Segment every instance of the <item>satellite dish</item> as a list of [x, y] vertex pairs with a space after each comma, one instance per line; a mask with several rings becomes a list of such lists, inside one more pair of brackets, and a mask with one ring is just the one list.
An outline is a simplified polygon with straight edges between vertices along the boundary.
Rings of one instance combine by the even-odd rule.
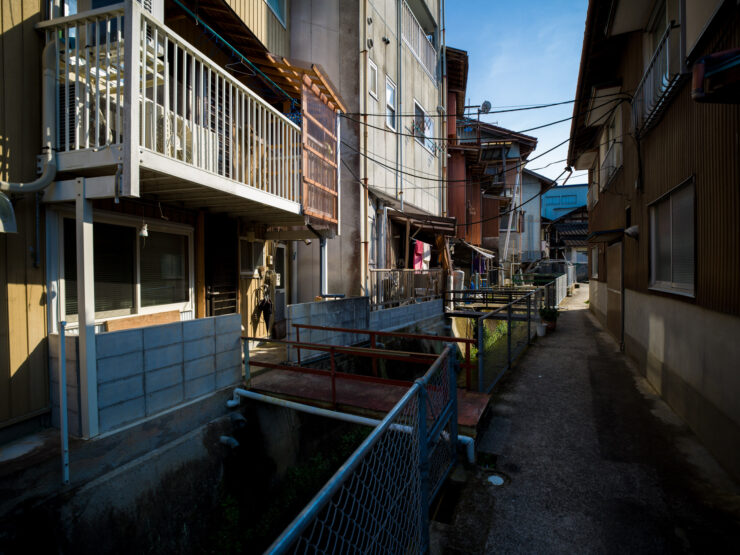
[[491, 109], [491, 105], [490, 101], [485, 100], [482, 104], [480, 108], [480, 112], [483, 113], [488, 113]]

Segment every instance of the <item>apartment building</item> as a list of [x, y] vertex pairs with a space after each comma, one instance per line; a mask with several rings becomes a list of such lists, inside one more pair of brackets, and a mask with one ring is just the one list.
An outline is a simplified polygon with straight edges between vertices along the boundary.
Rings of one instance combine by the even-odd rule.
[[[413, 238], [434, 245], [437, 236], [453, 230], [452, 221], [445, 218], [444, 173], [446, 165], [444, 142], [437, 139], [443, 132], [445, 92], [442, 71], [442, 21], [445, 3], [441, 0], [411, 0], [345, 2], [293, 1], [291, 8], [292, 29], [291, 50], [294, 57], [309, 57], [324, 68], [346, 104], [347, 111], [342, 118], [341, 137], [342, 166], [340, 172], [342, 194], [341, 221], [338, 237], [327, 242], [328, 292], [350, 295], [369, 294], [374, 272], [379, 269], [410, 268], [413, 262]], [[297, 248], [303, 289], [299, 291], [299, 301], [313, 300], [316, 268], [320, 261], [318, 247]], [[314, 269], [304, 276], [303, 268]]]
[[740, 8], [736, 1], [660, 0], [649, 2], [622, 0], [617, 2], [593, 1], [589, 3], [569, 151], [569, 164], [580, 170], [589, 170], [589, 216], [590, 308], [638, 364], [654, 388], [692, 428], [730, 473], [740, 477], [740, 375], [737, 370], [740, 323], [740, 217], [740, 170], [738, 152], [740, 81], [737, 68], [740, 61]]
[[2, 166], [4, 199], [3, 220], [4, 232], [0, 237], [0, 424], [5, 430], [26, 428], [59, 417], [60, 322], [65, 322], [70, 433], [87, 439], [236, 384], [241, 378], [241, 334], [264, 337], [273, 318], [262, 299], [279, 311], [291, 294], [290, 260], [295, 254], [295, 241], [331, 237], [338, 233], [340, 197], [337, 175], [339, 163], [337, 112], [345, 109], [330, 80], [310, 60], [299, 66], [290, 63], [290, 5], [284, 1], [256, 2], [161, 0], [81, 1], [75, 2], [18, 2], [20, 9], [3, 11], [3, 63]]

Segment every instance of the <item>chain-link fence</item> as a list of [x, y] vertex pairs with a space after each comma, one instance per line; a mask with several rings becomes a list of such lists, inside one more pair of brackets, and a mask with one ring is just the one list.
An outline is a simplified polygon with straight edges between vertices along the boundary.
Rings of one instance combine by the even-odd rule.
[[448, 346], [423, 377], [413, 383], [405, 395], [267, 551], [271, 553], [420, 553], [428, 551], [429, 539], [428, 505], [455, 463], [457, 438], [457, 406], [454, 349]]

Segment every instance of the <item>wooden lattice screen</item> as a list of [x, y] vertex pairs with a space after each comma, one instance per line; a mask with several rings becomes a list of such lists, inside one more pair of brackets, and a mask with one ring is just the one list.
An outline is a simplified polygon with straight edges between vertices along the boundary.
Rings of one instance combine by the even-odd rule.
[[313, 85], [307, 77], [302, 84], [302, 102], [303, 200], [304, 213], [315, 223], [326, 225], [336, 228], [338, 224], [338, 210], [339, 196], [337, 184], [337, 153], [338, 143], [336, 131], [336, 113], [332, 102]]

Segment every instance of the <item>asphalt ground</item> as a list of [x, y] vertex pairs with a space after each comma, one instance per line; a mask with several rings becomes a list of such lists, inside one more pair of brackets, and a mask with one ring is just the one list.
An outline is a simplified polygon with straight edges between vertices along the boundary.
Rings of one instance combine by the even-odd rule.
[[[492, 394], [492, 418], [482, 434], [479, 465], [458, 469], [432, 525], [432, 553], [740, 553], [740, 487], [728, 477], [680, 418], [665, 404], [587, 309], [588, 287], [581, 287], [565, 301], [556, 331], [530, 345], [517, 366], [504, 377]], [[505, 479], [503, 486], [494, 486], [486, 481], [494, 471]]]

